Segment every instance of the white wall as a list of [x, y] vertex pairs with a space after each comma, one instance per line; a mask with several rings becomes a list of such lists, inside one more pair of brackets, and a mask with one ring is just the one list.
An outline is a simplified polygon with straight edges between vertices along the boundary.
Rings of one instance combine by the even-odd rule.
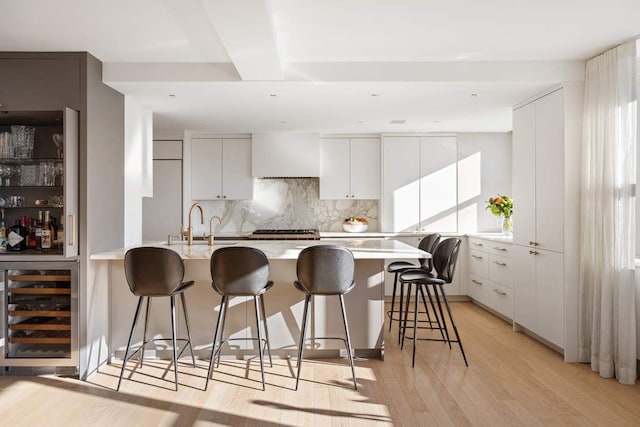
[[[486, 207], [486, 201], [492, 196], [499, 194], [511, 196], [512, 158], [511, 133], [458, 133], [458, 229], [459, 233], [476, 232], [499, 232], [497, 217], [490, 214]], [[514, 215], [517, 215], [517, 200], [514, 200]]]
[[152, 140], [152, 113], [139, 104], [130, 97], [125, 95], [125, 217], [124, 242], [125, 246], [140, 244], [142, 240], [142, 196], [152, 197], [153, 193], [153, 170], [152, 155], [153, 151]]

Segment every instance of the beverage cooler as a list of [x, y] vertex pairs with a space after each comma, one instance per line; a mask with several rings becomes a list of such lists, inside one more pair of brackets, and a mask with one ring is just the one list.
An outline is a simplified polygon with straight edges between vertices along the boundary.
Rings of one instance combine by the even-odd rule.
[[58, 111], [0, 111], [0, 276], [2, 297], [0, 367], [4, 375], [51, 373], [76, 376], [78, 364], [78, 246], [77, 225], [78, 199], [78, 112], [69, 109]]
[[67, 367], [52, 371], [75, 376], [78, 363], [78, 261], [12, 261], [0, 263], [3, 298], [3, 332], [2, 339], [3, 349], [0, 363], [8, 372], [10, 367]]

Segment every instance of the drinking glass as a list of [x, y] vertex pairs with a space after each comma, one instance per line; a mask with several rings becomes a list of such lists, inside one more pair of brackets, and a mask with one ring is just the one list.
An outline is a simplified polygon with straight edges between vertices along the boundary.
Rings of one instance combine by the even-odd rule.
[[57, 157], [59, 158], [63, 158], [63, 146], [64, 148], [63, 141], [64, 143], [62, 134], [53, 134], [52, 139], [53, 137], [53, 141], [56, 146], [57, 150]]

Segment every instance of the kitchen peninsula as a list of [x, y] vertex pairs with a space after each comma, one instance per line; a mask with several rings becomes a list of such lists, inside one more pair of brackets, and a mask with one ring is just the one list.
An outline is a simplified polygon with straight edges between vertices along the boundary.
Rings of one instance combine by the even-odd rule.
[[[219, 248], [233, 246], [250, 246], [264, 251], [270, 262], [270, 278], [276, 283], [265, 295], [265, 301], [272, 354], [281, 357], [295, 355], [300, 332], [304, 295], [292, 286], [296, 276], [296, 260], [301, 250], [310, 245], [335, 244], [350, 248], [356, 260], [355, 289], [344, 297], [353, 345], [357, 355], [363, 357], [383, 357], [384, 341], [384, 267], [386, 259], [424, 258], [431, 255], [399, 241], [373, 238], [365, 239], [353, 239], [325, 240], [216, 241], [212, 247], [205, 242], [196, 242], [191, 246], [181, 242], [169, 245], [158, 243], [152, 245], [175, 250], [185, 261], [185, 280], [195, 280], [196, 284], [186, 294], [192, 337], [197, 356], [204, 359], [209, 357], [214, 327], [221, 299], [211, 288], [209, 261], [212, 253]], [[130, 292], [125, 278], [123, 261], [126, 248], [91, 255], [91, 261], [102, 282], [109, 287], [110, 303], [108, 344], [110, 357], [122, 358], [137, 299]], [[338, 300], [334, 298], [317, 298], [312, 306], [309, 334], [311, 349], [304, 353], [310, 357], [335, 357], [343, 347], [341, 341], [329, 340], [314, 341], [313, 337], [343, 337], [344, 331], [340, 317]], [[253, 304], [246, 304], [246, 297], [232, 299], [225, 328], [225, 335], [230, 334], [232, 338], [246, 338], [256, 336]], [[169, 308], [168, 299], [154, 304], [150, 318], [149, 331], [156, 337], [170, 337], [167, 312]], [[243, 357], [245, 353], [255, 355], [251, 341], [232, 341], [232, 347], [223, 346], [223, 357]], [[156, 348], [156, 357], [169, 357], [169, 351], [165, 346]], [[179, 331], [185, 331], [183, 319], [179, 319]]]

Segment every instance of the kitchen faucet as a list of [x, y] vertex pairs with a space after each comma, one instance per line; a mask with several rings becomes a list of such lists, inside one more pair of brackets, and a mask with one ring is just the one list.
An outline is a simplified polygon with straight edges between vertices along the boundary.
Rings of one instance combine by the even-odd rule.
[[187, 236], [188, 245], [193, 245], [193, 235], [192, 216], [195, 207], [200, 211], [201, 223], [202, 225], [204, 222], [204, 215], [202, 206], [198, 203], [194, 203], [191, 207], [189, 211], [188, 220], [188, 226], [187, 230], [183, 230], [181, 225], [181, 236]]
[[216, 216], [212, 216], [212, 217], [210, 220], [210, 227], [208, 239], [208, 244], [209, 246], [213, 246], [214, 242], [214, 235], [212, 225], [213, 220], [216, 219], [217, 221], [220, 226], [222, 221], [220, 217]]

